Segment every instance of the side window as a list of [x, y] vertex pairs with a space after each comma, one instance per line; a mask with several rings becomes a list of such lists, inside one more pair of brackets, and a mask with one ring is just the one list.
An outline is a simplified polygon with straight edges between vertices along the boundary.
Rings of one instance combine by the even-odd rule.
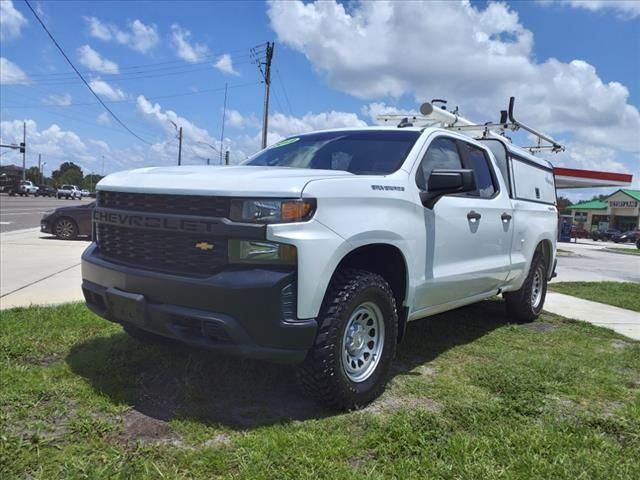
[[462, 169], [462, 164], [455, 140], [444, 137], [438, 137], [431, 142], [421, 162], [417, 180], [418, 186], [425, 190], [430, 173], [435, 169]]
[[492, 176], [489, 164], [489, 160], [484, 150], [464, 142], [461, 142], [461, 147], [465, 149], [465, 153], [466, 167], [473, 170], [476, 183], [477, 190], [468, 194], [483, 198], [489, 198], [493, 196], [497, 190]]

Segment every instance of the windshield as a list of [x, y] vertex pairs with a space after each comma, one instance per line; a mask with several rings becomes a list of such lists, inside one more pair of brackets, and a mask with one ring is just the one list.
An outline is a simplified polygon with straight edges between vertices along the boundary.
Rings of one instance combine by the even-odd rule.
[[289, 138], [277, 143], [262, 151], [246, 161], [244, 165], [340, 170], [360, 175], [386, 175], [398, 170], [421, 133], [420, 132], [403, 130], [375, 130], [363, 131], [350, 131], [324, 132], [302, 135]]

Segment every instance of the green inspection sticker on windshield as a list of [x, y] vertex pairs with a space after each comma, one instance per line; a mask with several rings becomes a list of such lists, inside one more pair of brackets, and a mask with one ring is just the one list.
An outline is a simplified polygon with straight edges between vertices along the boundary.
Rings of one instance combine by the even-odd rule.
[[286, 139], [274, 144], [269, 148], [276, 148], [288, 145], [296, 142], [300, 140], [300, 138], [299, 137], [296, 137], [292, 138]]

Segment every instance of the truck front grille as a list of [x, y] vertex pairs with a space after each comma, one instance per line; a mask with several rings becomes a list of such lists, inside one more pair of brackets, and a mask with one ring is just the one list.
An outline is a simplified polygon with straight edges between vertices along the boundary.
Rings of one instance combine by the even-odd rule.
[[220, 270], [228, 263], [228, 242], [226, 238], [221, 238], [195, 234], [148, 230], [122, 227], [108, 224], [96, 223], [96, 241], [99, 253], [103, 258], [130, 266], [169, 273], [183, 274], [197, 276], [204, 276], [212, 274]]
[[183, 215], [228, 218], [230, 210], [230, 198], [226, 197], [183, 195], [152, 194], [106, 191], [102, 190], [97, 193], [97, 207], [140, 212]]

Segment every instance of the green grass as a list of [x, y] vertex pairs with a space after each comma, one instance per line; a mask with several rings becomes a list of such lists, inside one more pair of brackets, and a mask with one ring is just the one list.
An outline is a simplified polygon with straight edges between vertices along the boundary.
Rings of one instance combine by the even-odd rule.
[[634, 248], [613, 247], [608, 247], [607, 250], [614, 250], [614, 251], [623, 253], [631, 255], [640, 255], [640, 249]]
[[320, 409], [296, 390], [293, 367], [219, 357], [210, 352], [179, 347], [145, 346], [126, 336], [119, 327], [94, 316], [81, 305], [10, 310], [0, 313], [0, 479], [46, 479], [75, 478], [107, 479], [168, 478], [297, 479], [354, 479], [358, 478], [439, 479], [631, 479], [640, 477], [640, 344], [604, 329], [546, 314], [537, 322], [526, 326], [510, 325], [499, 300], [486, 302], [411, 324], [394, 366], [394, 377], [383, 397], [371, 406], [358, 412], [338, 414]]
[[640, 283], [620, 282], [553, 282], [548, 285], [549, 290], [593, 301], [607, 304], [635, 311], [640, 312]]

